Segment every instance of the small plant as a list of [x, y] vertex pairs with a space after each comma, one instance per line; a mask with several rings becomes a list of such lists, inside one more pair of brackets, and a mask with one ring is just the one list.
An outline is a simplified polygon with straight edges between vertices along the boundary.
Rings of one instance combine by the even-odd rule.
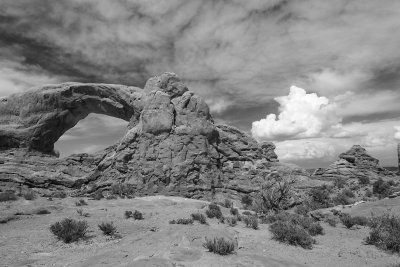
[[347, 194], [346, 196], [346, 192], [342, 192], [337, 195], [337, 196], [332, 199], [335, 205], [348, 205], [352, 203], [354, 203], [353, 202], [348, 195], [350, 194]]
[[246, 225], [246, 227], [251, 228], [255, 230], [259, 229], [258, 228], [258, 218], [255, 216], [245, 216], [243, 220]]
[[62, 198], [62, 199], [67, 197], [67, 193], [64, 191], [57, 191], [53, 193], [52, 196], [52, 197], [57, 198]]
[[83, 210], [82, 209], [78, 209], [77, 212], [79, 216], [85, 217], [89, 217], [91, 215], [88, 213], [83, 212]]
[[83, 199], [79, 199], [81, 200], [75, 202], [75, 205], [78, 206], [84, 206], [89, 204]]
[[13, 201], [17, 200], [18, 198], [14, 192], [9, 192], [5, 191], [7, 192], [1, 192], [0, 195], [0, 202]]
[[358, 179], [359, 184], [362, 185], [367, 185], [371, 182], [370, 181], [369, 177], [365, 176], [359, 176]]
[[355, 196], [354, 194], [351, 190], [347, 189], [343, 189], [341, 193], [345, 196], [350, 198], [354, 198]]
[[194, 220], [193, 222], [193, 219], [179, 219], [175, 220], [172, 220], [168, 223], [173, 224], [182, 224], [184, 225], [193, 224]]
[[307, 206], [303, 204], [302, 205], [296, 206], [295, 212], [300, 215], [304, 216], [308, 216], [307, 215], [310, 210], [311, 209]]
[[34, 200], [36, 197], [36, 195], [34, 191], [31, 190], [26, 192], [23, 194], [23, 197], [27, 200]]
[[96, 191], [93, 195], [93, 199], [96, 200], [100, 200], [104, 197], [102, 192], [100, 191]]
[[137, 210], [135, 210], [133, 214], [133, 218], [136, 220], [142, 220], [144, 219], [143, 214], [143, 213]]
[[99, 229], [103, 232], [104, 235], [113, 236], [114, 236], [116, 232], [116, 228], [113, 224], [112, 222], [102, 222], [102, 223], [98, 225]]
[[237, 218], [235, 217], [227, 217], [226, 220], [228, 225], [232, 227], [236, 226], [237, 224]]
[[226, 217], [222, 216], [218, 219], [220, 223], [224, 224], [225, 222], [225, 218]]
[[77, 221], [73, 219], [66, 218], [60, 222], [55, 223], [50, 226], [50, 231], [59, 239], [65, 242], [66, 243], [74, 242], [80, 239], [81, 238], [85, 237], [86, 233], [87, 233], [88, 225], [86, 221]]
[[233, 202], [231, 200], [227, 199], [225, 199], [224, 204], [225, 209], [226, 208], [230, 208], [233, 207]]
[[44, 208], [39, 208], [36, 212], [37, 215], [44, 215], [52, 213], [48, 210]]
[[234, 242], [227, 240], [226, 240], [222, 237], [218, 238], [215, 238], [211, 240], [210, 240], [206, 238], [206, 240], [204, 244], [203, 242], [203, 247], [207, 249], [208, 249], [209, 252], [212, 252], [216, 254], [222, 255], [226, 255], [230, 254], [234, 251], [235, 247], [235, 246]]
[[296, 246], [300, 246], [306, 249], [311, 249], [315, 241], [307, 231], [302, 227], [292, 222], [288, 221], [284, 222], [285, 221], [278, 221], [274, 223], [269, 228], [273, 235], [273, 239], [283, 243]]
[[132, 217], [133, 217], [133, 212], [131, 211], [127, 211], [129, 210], [125, 211], [124, 215], [126, 219], [128, 219]]
[[231, 207], [230, 210], [230, 214], [231, 214], [235, 216], [239, 215], [239, 212], [237, 208], [235, 208]]
[[367, 218], [363, 216], [359, 216], [351, 217], [350, 215], [346, 214], [342, 214], [340, 218], [341, 221], [345, 227], [349, 229], [355, 225], [365, 226], [368, 225], [369, 221], [368, 218]]
[[132, 198], [134, 196], [135, 190], [134, 186], [131, 184], [126, 184], [120, 183], [118, 184], [113, 184], [111, 187], [111, 192], [113, 195], [117, 195], [121, 197], [121, 198], [126, 197]]
[[191, 216], [194, 221], [197, 221], [202, 224], [207, 224], [207, 220], [205, 215], [201, 213], [192, 213]]
[[373, 195], [372, 191], [368, 188], [365, 193], [365, 196], [368, 197], [372, 197]]
[[373, 194], [378, 195], [379, 198], [383, 198], [389, 196], [391, 192], [391, 185], [387, 182], [382, 180], [384, 179], [380, 178], [378, 178], [380, 179], [373, 183]]
[[244, 195], [241, 200], [241, 202], [246, 208], [252, 205], [253, 201], [252, 197], [248, 195]]
[[244, 215], [249, 216], [253, 215], [253, 213], [249, 211], [245, 211], [241, 213]]
[[336, 178], [333, 182], [334, 186], [340, 189], [343, 188], [345, 188], [343, 187], [347, 184], [346, 183], [345, 179], [341, 178]]
[[384, 215], [377, 217], [372, 218], [369, 224], [371, 230], [368, 237], [365, 240], [367, 244], [375, 245], [375, 246], [384, 250], [391, 251], [391, 252], [400, 253], [400, 217], [398, 217], [393, 215], [385, 214]]
[[217, 204], [213, 203], [212, 203], [208, 205], [208, 209], [206, 210], [206, 214], [208, 218], [216, 218], [218, 219], [222, 217], [222, 212], [220, 208]]

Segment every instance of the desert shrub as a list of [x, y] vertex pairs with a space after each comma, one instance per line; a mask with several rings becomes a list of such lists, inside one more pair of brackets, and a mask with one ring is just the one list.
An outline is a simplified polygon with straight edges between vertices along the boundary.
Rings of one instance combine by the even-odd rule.
[[332, 199], [335, 205], [348, 205], [354, 202], [343, 192], [342, 192], [340, 193]]
[[77, 221], [73, 219], [72, 219], [67, 218], [63, 220], [55, 223], [50, 226], [50, 231], [59, 239], [65, 242], [66, 243], [74, 242], [86, 236], [88, 225], [86, 221]]
[[208, 218], [216, 218], [218, 219], [222, 217], [222, 212], [220, 208], [217, 204], [213, 203], [211, 203], [208, 205], [208, 209], [206, 210], [206, 214]]
[[36, 210], [36, 214], [39, 215], [44, 215], [52, 213], [48, 210], [44, 208], [38, 208], [40, 209]]
[[194, 221], [197, 221], [202, 224], [207, 224], [207, 220], [205, 215], [201, 213], [192, 213], [191, 216]]
[[355, 196], [355, 195], [351, 190], [347, 189], [343, 189], [341, 193], [347, 197], [352, 198], [356, 197]]
[[0, 192], [0, 202], [13, 201], [17, 200], [18, 199], [17, 195], [13, 192], [9, 192], [5, 191], [7, 192]]
[[318, 235], [322, 235], [323, 233], [323, 227], [317, 222], [313, 219], [309, 217], [305, 217], [297, 214], [293, 214], [285, 212], [280, 212], [282, 213], [272, 214], [270, 215], [265, 217], [264, 222], [269, 223], [273, 223], [281, 221], [282, 222], [290, 222], [301, 227], [306, 230], [309, 234], [313, 236]]
[[307, 231], [299, 225], [296, 224], [290, 221], [278, 221], [274, 223], [269, 228], [273, 235], [273, 239], [283, 243], [296, 246], [300, 246], [307, 249], [311, 249], [315, 241]]
[[222, 216], [217, 220], [221, 223], [224, 224], [225, 222], [225, 218], [226, 217]]
[[244, 195], [241, 199], [241, 203], [245, 206], [243, 207], [248, 207], [252, 205], [253, 201], [252, 197], [249, 195]]
[[377, 217], [372, 218], [369, 225], [371, 229], [369, 235], [365, 240], [367, 244], [375, 245], [376, 247], [393, 252], [400, 253], [400, 217], [394, 216], [395, 215], [384, 214], [384, 215]]
[[98, 225], [99, 229], [103, 232], [104, 235], [112, 236], [115, 235], [116, 231], [116, 227], [114, 226], [112, 222], [102, 222], [102, 223]]
[[229, 226], [233, 227], [237, 225], [237, 218], [235, 217], [227, 217], [226, 220]]
[[111, 189], [111, 193], [114, 195], [117, 195], [121, 197], [121, 198], [125, 197], [129, 197], [129, 198], [133, 197], [135, 193], [135, 189], [133, 185], [131, 184], [117, 183], [119, 184], [113, 184], [110, 189]]
[[389, 183], [385, 181], [384, 182], [382, 178], [380, 178], [375, 182], [373, 184], [373, 194], [378, 195], [378, 197], [383, 198], [388, 196], [391, 192], [391, 187]]
[[226, 255], [230, 254], [234, 251], [235, 247], [234, 242], [227, 240], [226, 240], [222, 237], [218, 238], [215, 238], [211, 240], [210, 240], [206, 238], [206, 240], [204, 244], [203, 242], [203, 247], [207, 249], [208, 249], [209, 252], [212, 252], [216, 254], [222, 255]]
[[136, 220], [142, 220], [144, 219], [143, 214], [143, 213], [137, 210], [135, 210], [133, 214], [133, 218]]
[[340, 189], [345, 187], [344, 186], [346, 185], [346, 180], [343, 178], [339, 178], [339, 177], [335, 179], [334, 178], [333, 185], [338, 188]]
[[295, 212], [300, 215], [304, 216], [308, 216], [307, 215], [310, 210], [309, 206], [303, 204], [301, 205], [296, 206]]
[[310, 206], [311, 209], [327, 208], [331, 206], [330, 201], [330, 196], [329, 198], [330, 192], [330, 190], [328, 188], [324, 187], [315, 187], [317, 188], [312, 188], [309, 193], [310, 196], [312, 201], [309, 206]]
[[235, 216], [239, 215], [239, 212], [237, 208], [235, 208], [231, 207], [230, 210], [230, 214], [231, 214]]
[[62, 198], [62, 199], [67, 197], [67, 193], [64, 191], [57, 191], [53, 193], [52, 196], [53, 197], [58, 198]]
[[84, 206], [89, 204], [83, 199], [79, 199], [79, 201], [76, 201], [75, 204], [77, 206]]
[[243, 218], [244, 224], [245, 222], [246, 227], [251, 228], [255, 230], [259, 229], [258, 228], [258, 218], [255, 216], [246, 216]]
[[260, 193], [258, 193], [253, 203], [253, 209], [258, 213], [265, 214], [271, 211], [279, 211], [288, 208], [293, 194], [292, 185], [296, 182], [291, 176], [285, 177], [280, 176], [277, 172], [273, 172], [266, 178], [264, 183], [262, 184]]
[[36, 197], [36, 195], [34, 191], [31, 190], [26, 192], [23, 194], [24, 199], [29, 200], [34, 200]]
[[373, 195], [372, 191], [368, 188], [365, 192], [365, 196], [368, 197], [372, 197]]
[[132, 217], [133, 217], [133, 212], [131, 211], [127, 211], [129, 210], [125, 211], [124, 215], [126, 219], [128, 219]]
[[244, 215], [249, 216], [253, 215], [253, 213], [249, 211], [245, 211], [241, 213]]
[[173, 224], [182, 224], [184, 225], [193, 224], [194, 220], [193, 222], [193, 219], [189, 218], [188, 219], [182, 218], [183, 219], [172, 220], [168, 223]]
[[370, 181], [369, 177], [365, 176], [359, 176], [358, 179], [359, 184], [362, 185], [367, 185], [371, 182]]
[[359, 216], [351, 217], [350, 215], [346, 214], [342, 214], [340, 218], [341, 221], [345, 227], [349, 229], [353, 226], [356, 225], [365, 226], [369, 224], [369, 219], [363, 216]]
[[227, 199], [225, 199], [224, 204], [223, 206], [227, 208], [229, 208], [233, 207], [233, 202], [231, 200]]
[[77, 212], [79, 216], [85, 217], [89, 217], [91, 215], [88, 213], [83, 212], [83, 210], [82, 209], [78, 209]]
[[96, 200], [100, 200], [104, 197], [102, 191], [96, 191], [93, 195], [93, 199]]
[[329, 217], [331, 218], [328, 218], [324, 221], [327, 223], [331, 226], [334, 227], [336, 227], [337, 223], [337, 220], [335, 218]]

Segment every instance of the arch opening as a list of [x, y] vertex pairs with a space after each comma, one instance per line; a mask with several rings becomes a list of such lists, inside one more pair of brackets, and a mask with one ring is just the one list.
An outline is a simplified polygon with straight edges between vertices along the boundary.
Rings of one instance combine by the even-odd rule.
[[73, 154], [88, 153], [94, 153], [102, 150], [118, 142], [123, 137], [126, 132], [128, 124], [128, 121], [106, 115], [91, 113], [85, 118], [81, 120], [73, 127], [63, 134], [54, 145], [54, 150], [59, 153], [61, 159], [62, 158], [67, 157]]

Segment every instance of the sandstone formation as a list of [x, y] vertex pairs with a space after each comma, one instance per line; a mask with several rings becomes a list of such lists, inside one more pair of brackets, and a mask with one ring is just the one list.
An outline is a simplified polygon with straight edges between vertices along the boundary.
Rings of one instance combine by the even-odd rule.
[[[119, 85], [68, 83], [37, 88], [25, 93], [12, 95], [0, 101], [0, 183], [18, 183], [42, 188], [65, 187], [74, 188], [80, 193], [91, 193], [97, 190], [104, 190], [116, 183], [127, 183], [140, 194], [164, 193], [199, 198], [208, 198], [219, 194], [235, 196], [245, 193], [256, 192], [268, 174], [284, 165], [278, 163], [273, 144], [268, 142], [260, 144], [248, 135], [233, 127], [224, 125], [216, 125], [204, 100], [190, 91], [174, 73], [166, 73], [148, 80], [144, 89]], [[94, 155], [73, 155], [64, 159], [58, 159], [52, 153], [54, 144], [62, 134], [91, 113], [99, 113], [120, 118], [130, 122], [126, 134], [118, 143]]]
[[354, 145], [351, 149], [346, 152], [339, 155], [339, 160], [335, 162], [325, 169], [321, 168], [317, 169], [312, 176], [319, 178], [328, 179], [343, 178], [347, 179], [352, 178], [367, 177], [371, 179], [377, 179], [381, 177], [388, 176], [392, 176], [396, 174], [386, 169], [382, 168], [379, 164], [379, 160], [369, 155], [366, 150], [362, 147], [358, 145]]

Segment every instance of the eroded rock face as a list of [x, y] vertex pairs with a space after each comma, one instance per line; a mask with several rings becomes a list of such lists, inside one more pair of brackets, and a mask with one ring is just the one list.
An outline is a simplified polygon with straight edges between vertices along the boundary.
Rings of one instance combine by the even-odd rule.
[[316, 170], [312, 176], [328, 179], [342, 178], [347, 179], [351, 178], [366, 177], [373, 179], [377, 179], [381, 177], [396, 175], [393, 173], [386, 169], [382, 168], [379, 164], [379, 160], [369, 155], [366, 150], [362, 147], [358, 145], [354, 145], [350, 150], [339, 155], [339, 160], [335, 162], [325, 169], [321, 168]]
[[[83, 194], [106, 188], [115, 183], [129, 183], [140, 194], [164, 193], [199, 198], [206, 198], [220, 194], [240, 197], [240, 194], [256, 192], [267, 175], [272, 172], [278, 160], [272, 143], [258, 143], [252, 138], [234, 127], [223, 125], [215, 125], [207, 105], [204, 100], [190, 91], [174, 73], [166, 73], [150, 79], [143, 90], [137, 88], [117, 85], [82, 84], [70, 83], [40, 88], [26, 93], [11, 96], [2, 101], [0, 107], [0, 160], [5, 163], [0, 165], [0, 182], [10, 182], [17, 180], [28, 185], [46, 188], [56, 185], [77, 189]], [[63, 133], [92, 112], [109, 115], [129, 121], [129, 125], [125, 136], [115, 145], [94, 155], [73, 155], [64, 159], [58, 159], [46, 153], [53, 151], [53, 145]]]

